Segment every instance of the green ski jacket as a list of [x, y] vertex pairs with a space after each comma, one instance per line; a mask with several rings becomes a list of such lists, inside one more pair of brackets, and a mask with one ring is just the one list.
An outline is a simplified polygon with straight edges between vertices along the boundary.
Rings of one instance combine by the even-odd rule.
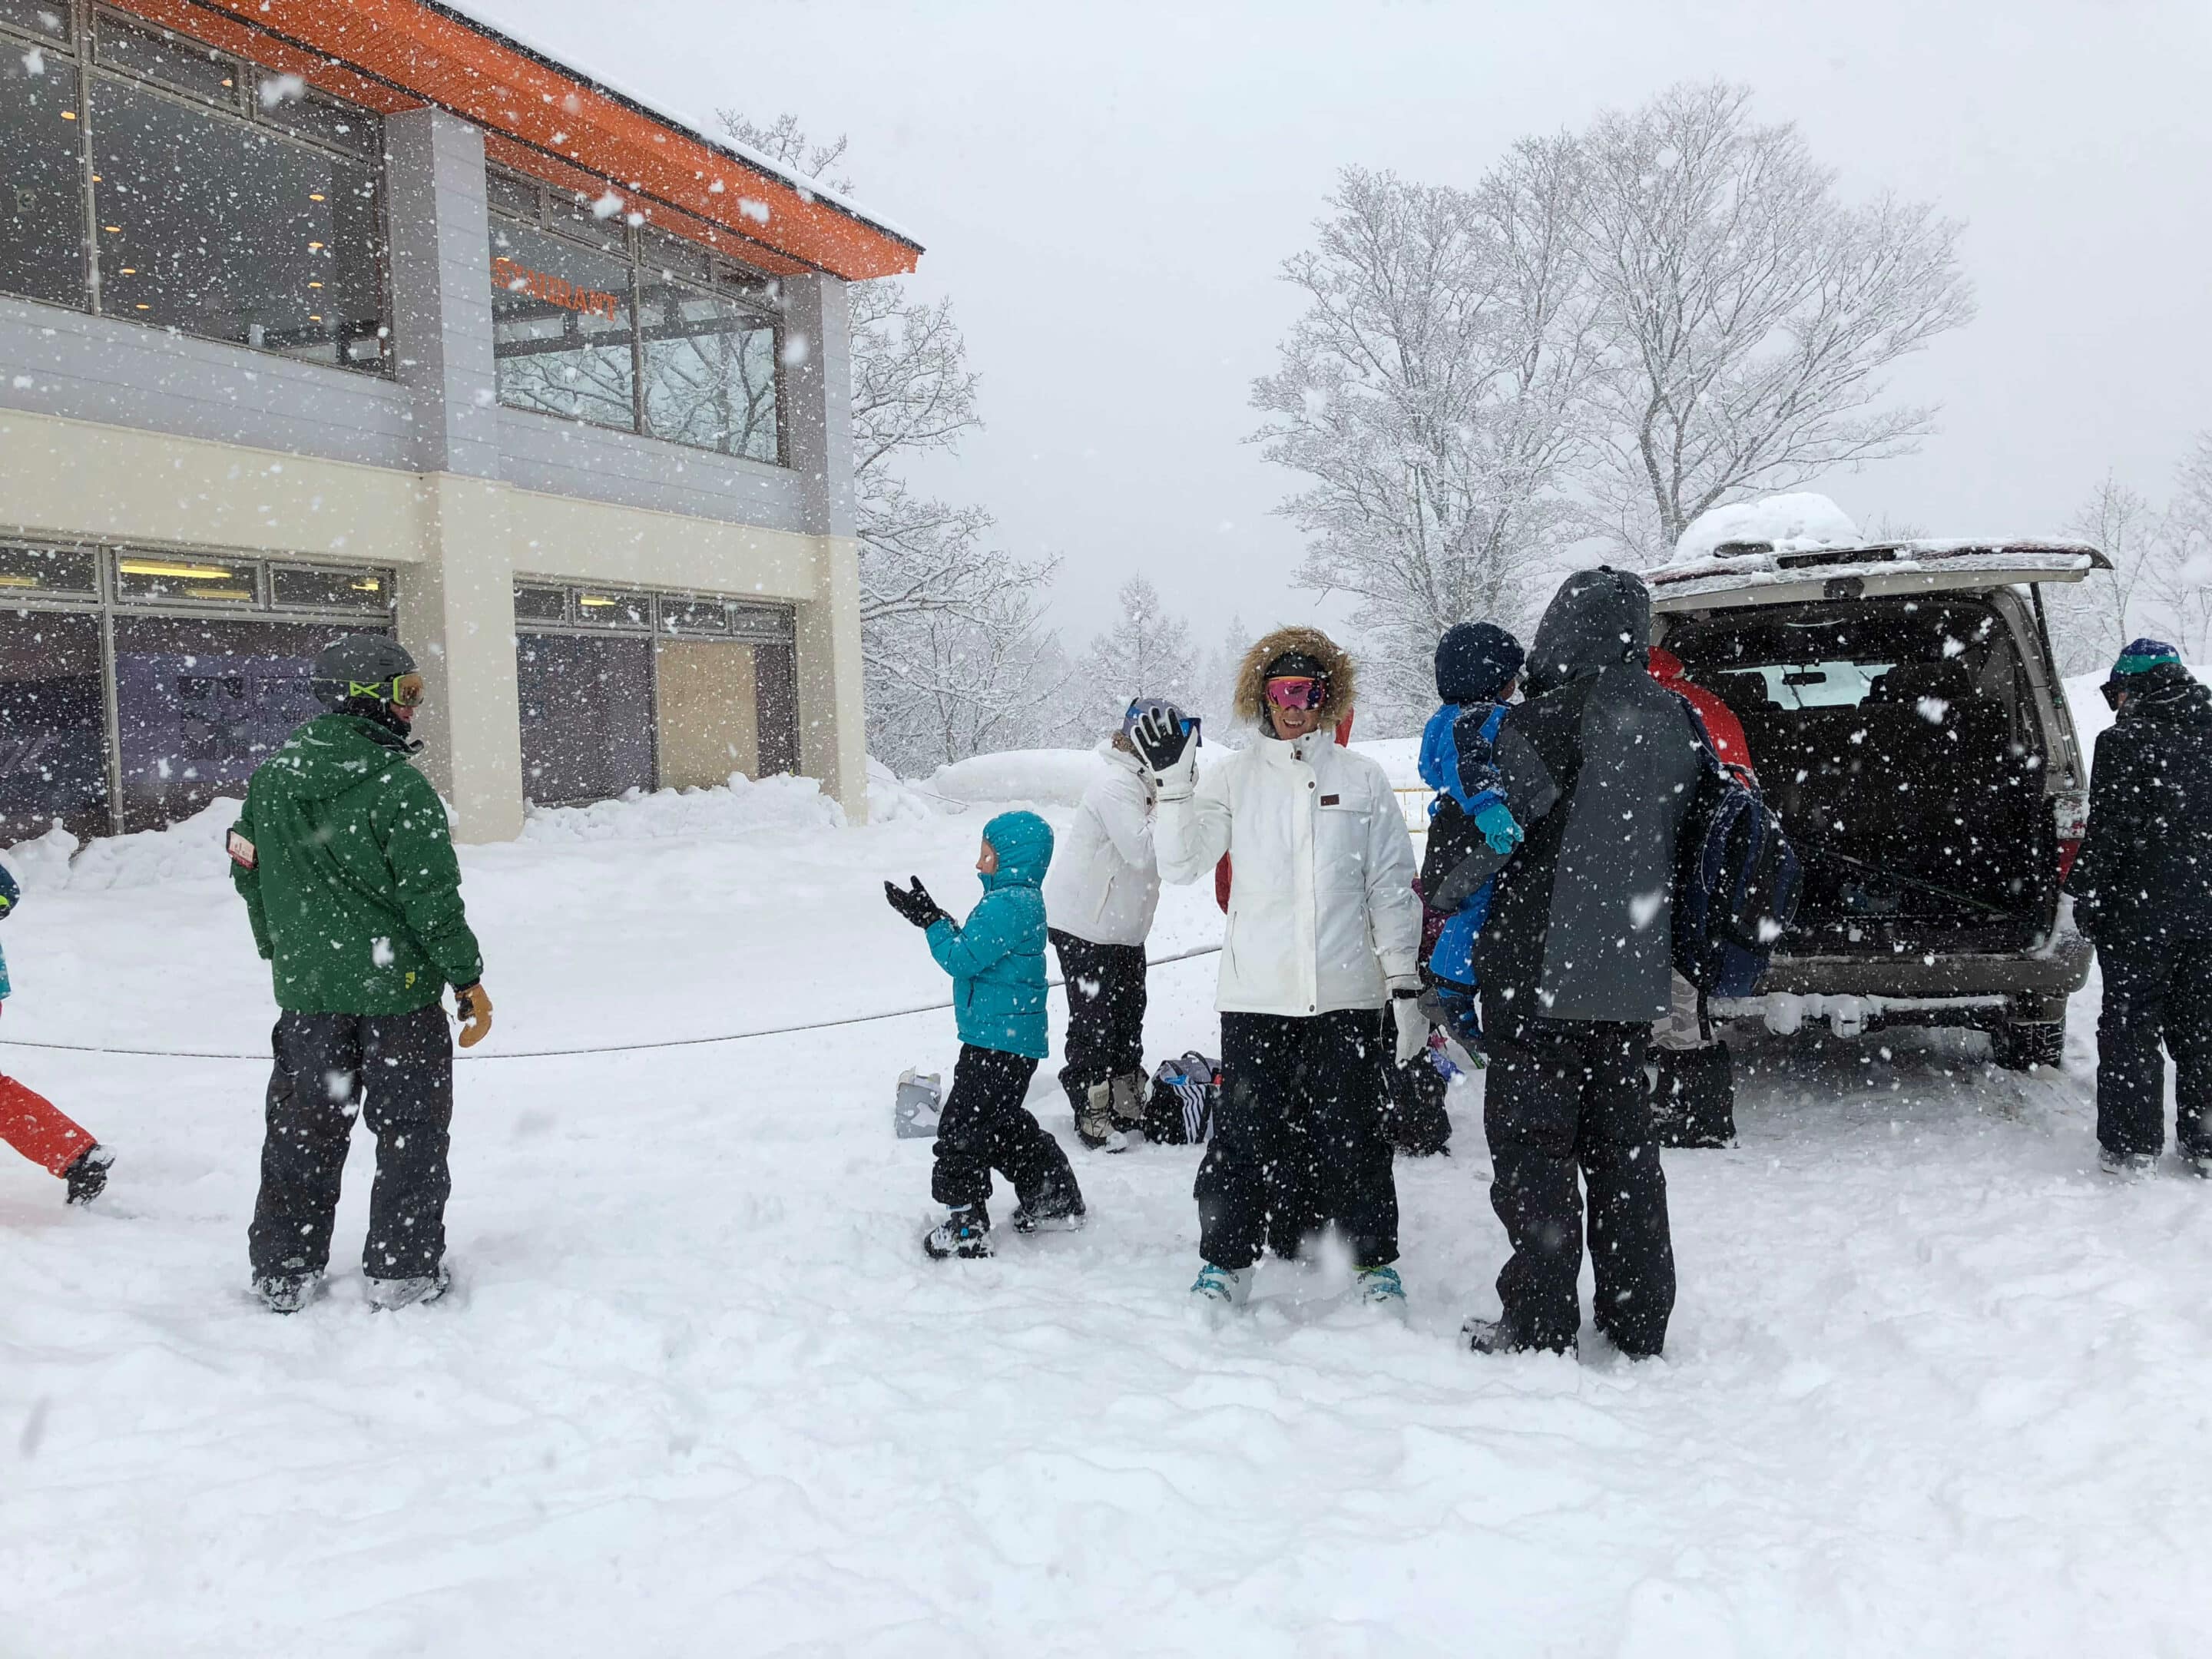
[[307, 722], [254, 772], [229, 845], [233, 881], [246, 902], [258, 951], [272, 963], [276, 1000], [287, 1012], [386, 1015], [408, 1013], [437, 1000], [447, 984], [466, 988], [482, 979], [480, 947], [466, 921], [445, 809], [431, 784], [411, 763], [401, 740], [362, 716], [332, 713]]

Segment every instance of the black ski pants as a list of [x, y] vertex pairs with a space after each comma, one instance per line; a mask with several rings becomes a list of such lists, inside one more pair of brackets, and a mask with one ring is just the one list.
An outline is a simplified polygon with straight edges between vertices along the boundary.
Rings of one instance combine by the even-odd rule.
[[2098, 1025], [2097, 1138], [2106, 1151], [2124, 1154], [2158, 1154], [2165, 1146], [2165, 1060], [2160, 1041], [2176, 1064], [2176, 1141], [2185, 1156], [2212, 1156], [2212, 939], [2160, 937], [2099, 937], [2096, 946], [2103, 979], [2103, 1000]]
[[932, 1190], [935, 1200], [951, 1206], [987, 1205], [994, 1168], [1008, 1178], [1022, 1206], [1033, 1207], [1062, 1194], [1077, 1195], [1079, 1191], [1065, 1152], [1024, 1106], [1025, 1094], [1039, 1062], [1033, 1058], [963, 1044], [956, 1065], [953, 1085], [942, 1109], [935, 1143]]
[[1384, 1129], [1383, 1012], [1352, 1008], [1305, 1018], [1230, 1012], [1222, 1013], [1223, 1091], [1211, 1142], [1195, 1179], [1202, 1258], [1232, 1271], [1251, 1266], [1272, 1237], [1280, 1251], [1331, 1222], [1344, 1234], [1358, 1267], [1385, 1267], [1398, 1255], [1398, 1212], [1390, 1146]]
[[1595, 1273], [1594, 1323], [1624, 1352], [1639, 1358], [1661, 1352], [1676, 1289], [1664, 1182], [1644, 1074], [1650, 1025], [1522, 1018], [1502, 997], [1486, 996], [1485, 1025], [1491, 1042], [1484, 1121], [1493, 1164], [1492, 1205], [1507, 1231], [1513, 1252], [1497, 1279], [1509, 1346], [1571, 1352], [1581, 1324], [1577, 1286], [1583, 1246], [1583, 1186], [1588, 1189], [1589, 1243]]
[[1054, 928], [1049, 932], [1066, 986], [1069, 1016], [1060, 1081], [1080, 1115], [1088, 1087], [1115, 1077], [1143, 1073], [1143, 1026], [1147, 1001], [1146, 963], [1144, 946], [1093, 943]]
[[376, 1171], [363, 1256], [364, 1272], [374, 1279], [422, 1277], [434, 1273], [445, 1253], [444, 1210], [451, 1189], [447, 1160], [453, 1102], [453, 1062], [451, 1031], [442, 1005], [434, 1002], [409, 1014], [391, 1016], [283, 1012], [271, 1034], [275, 1061], [268, 1088], [260, 1188], [248, 1240], [255, 1276], [323, 1271], [327, 1266], [342, 1176], [356, 1115], [364, 1115], [377, 1140]]

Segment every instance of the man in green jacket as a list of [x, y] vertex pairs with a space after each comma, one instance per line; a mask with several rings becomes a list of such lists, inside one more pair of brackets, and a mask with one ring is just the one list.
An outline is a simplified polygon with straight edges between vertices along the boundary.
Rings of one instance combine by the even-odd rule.
[[490, 1029], [478, 944], [466, 922], [445, 808], [428, 779], [410, 763], [410, 722], [423, 690], [411, 656], [392, 639], [356, 634], [326, 647], [314, 662], [314, 690], [332, 710], [302, 725], [255, 773], [227, 848], [259, 954], [271, 963], [277, 1005], [260, 1189], [249, 1242], [254, 1289], [274, 1311], [294, 1313], [317, 1294], [325, 1269], [353, 1117], [364, 1110], [379, 1146], [364, 1260], [371, 1305], [395, 1309], [445, 1291], [443, 1212], [450, 1188], [447, 1158], [453, 1099], [453, 1042], [440, 996], [452, 984], [467, 1048]]

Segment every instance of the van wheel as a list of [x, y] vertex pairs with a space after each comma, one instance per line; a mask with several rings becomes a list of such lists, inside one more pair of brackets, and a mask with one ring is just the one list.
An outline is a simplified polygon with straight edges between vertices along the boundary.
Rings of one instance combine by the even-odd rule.
[[1999, 1068], [2023, 1072], [2037, 1066], [2057, 1069], [2063, 1060], [2065, 1021], [2026, 1021], [2008, 1019], [1997, 1025], [1991, 1032], [1992, 1056]]

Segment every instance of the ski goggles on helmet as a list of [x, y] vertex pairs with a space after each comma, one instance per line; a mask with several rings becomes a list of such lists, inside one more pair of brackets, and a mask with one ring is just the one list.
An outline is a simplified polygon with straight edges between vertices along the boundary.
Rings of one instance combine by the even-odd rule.
[[412, 709], [422, 705], [426, 695], [423, 678], [419, 672], [396, 676], [388, 680], [366, 684], [356, 681], [348, 682], [349, 697], [366, 697], [390, 703], [397, 708]]
[[1328, 681], [1323, 678], [1310, 676], [1283, 676], [1269, 678], [1265, 684], [1265, 697], [1269, 703], [1287, 709], [1317, 710], [1323, 706], [1328, 696]]

